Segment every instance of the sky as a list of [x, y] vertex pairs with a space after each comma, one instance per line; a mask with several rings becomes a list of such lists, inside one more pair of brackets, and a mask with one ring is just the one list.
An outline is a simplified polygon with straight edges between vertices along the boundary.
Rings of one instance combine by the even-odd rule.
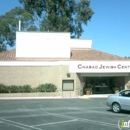
[[[84, 32], [80, 38], [87, 39], [92, 39], [92, 49], [98, 50], [104, 52], [116, 55], [123, 57], [128, 56], [130, 56], [130, 0], [90, 0], [91, 2], [90, 6], [91, 8], [94, 12], [94, 14], [91, 19], [88, 23], [87, 27], [83, 25]], [[0, 0], [0, 15], [2, 15], [14, 8], [14, 7], [22, 5], [19, 2], [19, 0]]]

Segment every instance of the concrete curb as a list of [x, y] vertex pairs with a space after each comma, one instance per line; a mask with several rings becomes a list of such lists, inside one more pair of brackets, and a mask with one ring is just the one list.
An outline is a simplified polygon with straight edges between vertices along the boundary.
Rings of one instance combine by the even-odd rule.
[[20, 100], [33, 99], [62, 99], [62, 97], [0, 97], [0, 100]]
[[35, 97], [0, 97], [0, 100], [20, 100], [33, 99], [71, 99], [75, 98], [80, 99], [85, 99], [98, 98], [106, 98], [110, 95], [112, 94], [104, 94], [100, 95], [98, 94], [94, 94], [92, 95], [86, 95], [75, 97], [64, 97], [60, 96], [50, 97], [45, 97], [41, 96]]
[[110, 94], [99, 94], [101, 95], [97, 94], [92, 94], [94, 95], [87, 95], [81, 96], [78, 98], [85, 99], [98, 98], [108, 98], [109, 95], [112, 95]]

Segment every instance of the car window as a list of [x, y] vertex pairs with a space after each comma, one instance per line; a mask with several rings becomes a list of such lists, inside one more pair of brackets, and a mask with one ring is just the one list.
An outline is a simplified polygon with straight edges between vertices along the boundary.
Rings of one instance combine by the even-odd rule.
[[130, 97], [130, 90], [127, 90], [120, 93], [120, 94], [125, 97]]

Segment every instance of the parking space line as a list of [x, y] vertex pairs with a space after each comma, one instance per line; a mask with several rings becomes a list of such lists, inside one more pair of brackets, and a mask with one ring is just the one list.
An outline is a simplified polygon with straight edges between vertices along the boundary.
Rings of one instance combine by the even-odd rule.
[[27, 128], [23, 127], [16, 125], [15, 125], [11, 123], [4, 122], [2, 123], [6, 124], [19, 128], [26, 130], [30, 130]]
[[122, 113], [114, 113], [111, 111], [102, 111], [90, 110], [86, 110], [85, 112], [87, 113], [92, 112], [90, 113], [95, 113], [107, 115], [114, 115], [120, 117], [120, 116], [123, 117], [121, 116], [130, 117], [130, 115], [126, 115], [125, 113], [125, 115]]
[[102, 125], [105, 126], [103, 125], [110, 127], [118, 128], [116, 124], [115, 124], [104, 122], [93, 120], [88, 119], [86, 118], [87, 119], [75, 117], [71, 116], [61, 115], [63, 114], [51, 113], [47, 113], [54, 116], [59, 117], [70, 119], [74, 119], [78, 121], [88, 122], [94, 124]]
[[43, 124], [33, 125], [34, 126], [39, 126], [48, 125], [52, 125], [64, 123], [68, 123], [77, 121], [77, 119], [72, 120], [64, 121], [59, 122], [55, 122]]
[[13, 118], [13, 119], [16, 118], [23, 118], [30, 117], [43, 116], [48, 116], [47, 112], [46, 114], [35, 114], [29, 115], [25, 114], [27, 115], [22, 115], [12, 116], [8, 116], [4, 117], [4, 116], [0, 118], [8, 119]]
[[[122, 113], [113, 113], [112, 111], [110, 112], [106, 110], [105, 112], [103, 111], [96, 111], [96, 109], [100, 109], [100, 107], [95, 107], [97, 108], [93, 107], [95, 108], [91, 107], [89, 107], [85, 109], [82, 109], [75, 111], [64, 112], [60, 114], [76, 114], [80, 113], [78, 114], [83, 113], [90, 113], [88, 112], [95, 113], [101, 113], [105, 115], [115, 115], [120, 117], [121, 116], [130, 117], [130, 115], [126, 115], [125, 113], [125, 115]], [[103, 109], [106, 108], [110, 109], [109, 110], [111, 109], [107, 107], [103, 107]], [[52, 113], [47, 111], [46, 111], [46, 113]], [[91, 108], [93, 109], [90, 109]]]
[[21, 128], [27, 130], [32, 130], [33, 129], [38, 130], [42, 130], [44, 129], [37, 128], [24, 124], [16, 122], [9, 120], [5, 119], [0, 119], [1, 120], [5, 123], [8, 124], [12, 125], [13, 126]]
[[119, 113], [114, 113], [111, 111], [112, 112], [104, 111], [106, 112], [93, 110], [86, 109], [86, 110], [82, 112], [83, 111], [79, 112], [81, 111], [75, 112], [66, 112], [62, 114], [76, 114], [80, 113], [78, 114], [83, 113], [94, 113], [108, 115], [113, 115], [116, 114], [114, 115], [121, 117], [119, 116], [123, 117], [121, 116], [130, 117], [130, 115], [125, 115], [121, 113], [117, 114]]

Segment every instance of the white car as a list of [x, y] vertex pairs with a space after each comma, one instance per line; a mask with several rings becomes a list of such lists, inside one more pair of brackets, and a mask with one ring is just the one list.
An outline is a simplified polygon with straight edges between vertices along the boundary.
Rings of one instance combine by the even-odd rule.
[[130, 89], [126, 89], [128, 90], [123, 90], [116, 94], [115, 94], [108, 96], [108, 98], [106, 102], [107, 106], [109, 106], [113, 111], [113, 112], [117, 113], [121, 111], [122, 110], [130, 110]]

